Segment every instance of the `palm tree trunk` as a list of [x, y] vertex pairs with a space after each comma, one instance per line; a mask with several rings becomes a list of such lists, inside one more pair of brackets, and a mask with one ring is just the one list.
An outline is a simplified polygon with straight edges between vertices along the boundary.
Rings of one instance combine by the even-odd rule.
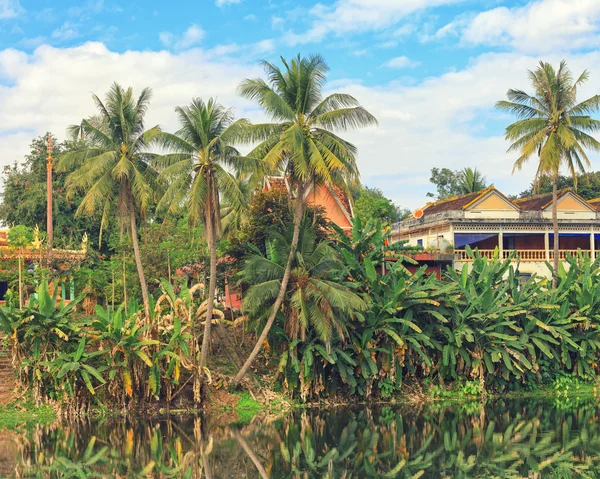
[[258, 355], [265, 341], [283, 302], [291, 274], [292, 265], [295, 257], [299, 239], [300, 229], [304, 211], [304, 191], [307, 183], [298, 188], [298, 194], [294, 208], [294, 227], [293, 236], [288, 259], [282, 280], [278, 296], [273, 306], [273, 309], [261, 334], [257, 341], [253, 350], [233, 381], [233, 386], [237, 387]]
[[[210, 336], [215, 296], [217, 267], [216, 248], [216, 236], [215, 219], [212, 210], [213, 201], [208, 201], [208, 208], [206, 226], [208, 229], [208, 243], [210, 258], [210, 273], [207, 303], [206, 319], [202, 344], [199, 368], [200, 368], [200, 374], [203, 375], [203, 368], [207, 365], [208, 352], [210, 345]], [[212, 196], [212, 190], [209, 194]]]
[[141, 259], [141, 255], [138, 240], [135, 210], [134, 209], [133, 199], [130, 197], [129, 213], [130, 217], [131, 236], [137, 270], [140, 283], [144, 308], [146, 318], [150, 322], [150, 306], [148, 294], [148, 290], [144, 272]]
[[557, 277], [559, 265], [559, 229], [557, 209], [558, 196], [557, 187], [557, 174], [553, 178], [553, 193], [552, 212], [553, 230], [554, 242], [553, 246], [554, 252], [553, 265], [554, 269], [552, 283], [553, 288], [556, 288], [557, 284]]

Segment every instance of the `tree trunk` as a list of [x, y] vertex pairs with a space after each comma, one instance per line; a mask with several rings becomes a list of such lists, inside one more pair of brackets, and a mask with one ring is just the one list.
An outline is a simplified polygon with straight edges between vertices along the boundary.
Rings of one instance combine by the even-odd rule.
[[[208, 243], [210, 258], [210, 273], [207, 303], [206, 319], [202, 344], [199, 368], [200, 368], [200, 374], [203, 375], [203, 368], [207, 365], [208, 352], [210, 345], [210, 336], [215, 296], [217, 268], [216, 247], [216, 236], [215, 219], [212, 211], [207, 212], [208, 219], [205, 226], [208, 228]], [[209, 208], [212, 210], [212, 202], [209, 201]]]
[[294, 228], [292, 241], [290, 251], [279, 292], [278, 296], [273, 306], [273, 309], [261, 334], [257, 341], [253, 350], [233, 381], [233, 386], [237, 387], [258, 355], [265, 341], [284, 300], [291, 273], [292, 266], [295, 256], [299, 240], [300, 229], [304, 211], [304, 197], [305, 183], [298, 190], [298, 194], [294, 208]]
[[552, 284], [553, 288], [556, 288], [557, 284], [557, 277], [559, 265], [559, 229], [557, 209], [558, 196], [557, 187], [557, 175], [553, 177], [553, 191], [552, 214], [553, 229], [554, 241], [553, 248], [554, 252], [553, 265], [554, 271], [553, 275]]
[[150, 306], [148, 294], [148, 290], [144, 272], [142, 264], [137, 231], [136, 219], [133, 200], [130, 196], [130, 209], [129, 207], [131, 235], [136, 265], [140, 283], [144, 308], [145, 314], [147, 321], [150, 321], [151, 316], [150, 313]]
[[23, 304], [22, 283], [22, 268], [21, 264], [22, 260], [20, 255], [18, 258], [18, 267], [19, 287], [19, 305], [21, 310], [23, 308]]

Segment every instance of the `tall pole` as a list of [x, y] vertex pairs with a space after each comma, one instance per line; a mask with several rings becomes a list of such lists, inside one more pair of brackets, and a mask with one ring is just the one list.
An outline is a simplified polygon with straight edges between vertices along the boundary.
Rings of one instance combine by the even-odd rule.
[[53, 160], [52, 158], [53, 146], [52, 134], [48, 133], [47, 142], [47, 154], [48, 152], [47, 161], [47, 224], [48, 246], [49, 250], [52, 250], [53, 236], [53, 189], [52, 182]]

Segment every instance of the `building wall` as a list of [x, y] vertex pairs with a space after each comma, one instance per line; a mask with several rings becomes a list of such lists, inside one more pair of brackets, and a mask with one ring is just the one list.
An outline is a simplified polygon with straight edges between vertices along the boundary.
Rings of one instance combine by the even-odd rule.
[[454, 244], [454, 235], [450, 225], [444, 225], [441, 227], [432, 228], [431, 231], [427, 230], [416, 233], [409, 233], [401, 232], [399, 237], [397, 230], [392, 232], [392, 241], [399, 241], [397, 240], [407, 241], [407, 244], [414, 246], [422, 244], [424, 248], [431, 246], [444, 250], [449, 245]]
[[341, 228], [350, 228], [353, 226], [346, 216], [329, 189], [324, 185], [320, 185], [315, 188], [313, 188], [307, 197], [308, 202], [314, 205], [323, 207], [329, 220]]
[[510, 219], [519, 218], [520, 212], [496, 194], [492, 194], [465, 212], [465, 218], [477, 218]]

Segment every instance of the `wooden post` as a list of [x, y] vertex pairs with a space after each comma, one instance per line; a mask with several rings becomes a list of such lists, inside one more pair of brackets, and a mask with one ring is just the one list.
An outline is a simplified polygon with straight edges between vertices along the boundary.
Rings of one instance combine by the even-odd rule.
[[53, 237], [53, 189], [52, 181], [53, 161], [52, 157], [53, 145], [52, 135], [48, 132], [47, 143], [47, 151], [48, 155], [47, 158], [47, 225], [48, 247], [50, 251], [52, 249]]
[[549, 232], [546, 230], [544, 237], [545, 251], [545, 256], [547, 261], [550, 261], [550, 256], [549, 237]]
[[591, 229], [590, 238], [590, 258], [593, 262], [594, 261], [596, 257], [595, 246], [595, 237], [594, 228], [592, 225]]
[[498, 245], [499, 255], [499, 259], [502, 260], [504, 259], [503, 238], [503, 231], [501, 226], [499, 233], [498, 234]]

